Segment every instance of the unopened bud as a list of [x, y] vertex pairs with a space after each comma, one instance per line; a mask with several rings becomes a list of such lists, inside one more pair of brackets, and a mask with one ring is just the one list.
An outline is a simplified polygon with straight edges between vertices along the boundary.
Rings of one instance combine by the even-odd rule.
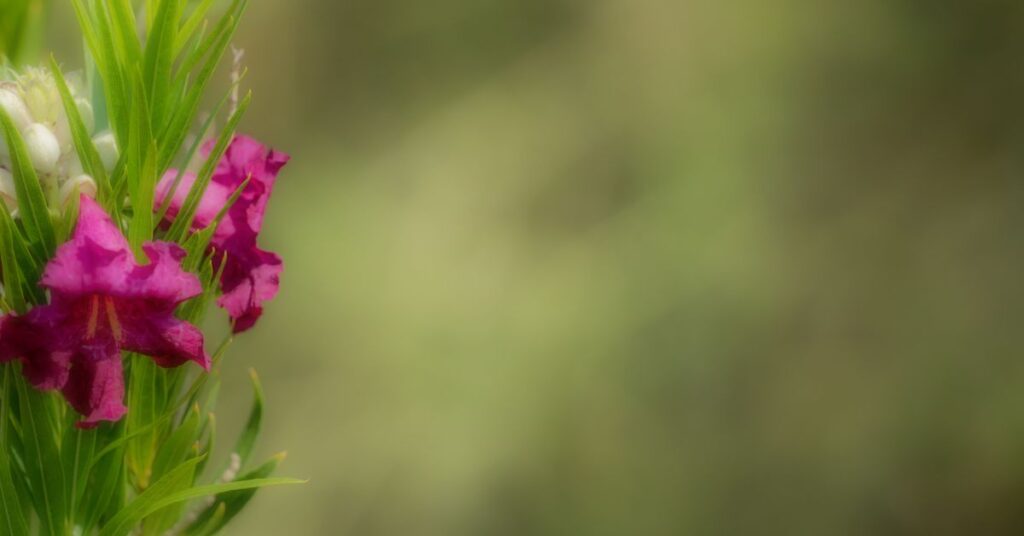
[[37, 121], [52, 124], [56, 123], [62, 109], [60, 96], [53, 78], [47, 70], [35, 68], [28, 68], [18, 79], [22, 97], [32, 117]]
[[104, 167], [108, 171], [113, 169], [117, 162], [119, 157], [119, 151], [115, 137], [111, 132], [106, 132], [95, 137], [93, 141]]
[[92, 177], [83, 174], [67, 181], [62, 185], [59, 192], [62, 206], [66, 206], [73, 197], [82, 194], [95, 199], [98, 189], [97, 185]]
[[44, 125], [35, 122], [27, 128], [24, 134], [24, 139], [31, 162], [36, 170], [45, 174], [50, 174], [56, 171], [58, 161], [61, 155], [61, 149], [58, 141], [54, 133]]
[[23, 130], [29, 126], [33, 121], [28, 108], [17, 92], [9, 87], [0, 87], [0, 105], [6, 112], [17, 129]]
[[74, 177], [84, 173], [84, 169], [76, 152], [73, 152], [61, 159], [59, 166], [59, 175], [63, 177]]

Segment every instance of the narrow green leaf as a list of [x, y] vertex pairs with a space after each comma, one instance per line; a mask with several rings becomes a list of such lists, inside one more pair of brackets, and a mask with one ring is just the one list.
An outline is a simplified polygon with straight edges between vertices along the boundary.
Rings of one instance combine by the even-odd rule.
[[264, 396], [262, 386], [258, 376], [254, 369], [250, 369], [250, 375], [254, 393], [253, 402], [247, 422], [235, 446], [234, 451], [241, 460], [241, 466], [244, 467], [252, 453], [255, 444], [260, 432], [263, 412], [264, 400]]
[[15, 379], [21, 405], [20, 419], [24, 427], [25, 466], [29, 482], [33, 489], [32, 499], [40, 519], [42, 533], [53, 536], [63, 536], [67, 527], [67, 514], [65, 510], [65, 479], [57, 441], [60, 431], [49, 407], [53, 395], [41, 393], [28, 386], [22, 378]]
[[0, 206], [0, 266], [3, 270], [3, 280], [5, 292], [5, 297], [9, 305], [15, 312], [22, 313], [27, 312], [27, 304], [24, 292], [24, 282], [16, 254], [14, 242], [16, 230], [14, 224], [5, 207]]
[[[104, 93], [107, 99], [107, 107], [112, 123], [112, 129], [120, 147], [126, 147], [129, 134], [130, 112], [131, 102], [123, 63], [117, 51], [119, 47], [115, 41], [106, 2], [93, 2], [80, 8], [87, 11], [89, 4], [95, 8], [91, 17], [95, 24], [96, 48], [92, 50], [103, 83]], [[77, 3], [81, 0], [72, 0]]]
[[29, 534], [28, 523], [24, 514], [25, 506], [21, 501], [20, 496], [14, 482], [10, 458], [11, 454], [7, 425], [11, 418], [11, 409], [9, 401], [12, 367], [4, 367], [3, 374], [3, 399], [0, 404], [0, 444], [4, 448], [0, 448], [0, 533], [12, 536]]
[[[213, 534], [220, 530], [243, 510], [257, 493], [257, 488], [238, 491], [234, 491], [218, 494], [213, 504], [201, 512], [194, 523], [185, 532], [186, 536], [198, 536], [202, 534]], [[260, 466], [239, 478], [240, 481], [245, 481], [270, 477], [285, 458], [285, 454], [281, 453], [275, 456]]]
[[63, 215], [63, 223], [58, 229], [58, 242], [61, 243], [67, 241], [74, 231], [76, 226], [80, 207], [80, 196], [74, 194], [69, 200]]
[[[64, 442], [61, 452], [63, 459], [62, 463], [67, 470], [65, 475], [67, 479], [66, 487], [68, 500], [68, 512], [73, 513], [77, 512], [79, 503], [86, 491], [89, 474], [89, 462], [96, 445], [98, 432], [94, 430], [85, 430], [68, 427], [63, 437]], [[71, 412], [68, 419], [72, 426], [78, 415]]]
[[0, 106], [0, 125], [6, 133], [6, 140], [10, 155], [19, 209], [26, 231], [43, 258], [50, 258], [56, 247], [56, 237], [42, 185], [31, 163], [24, 140], [6, 111]]
[[97, 182], [100, 202], [106, 206], [110, 195], [110, 187], [107, 175], [97, 150], [85, 126], [78, 108], [63, 75], [55, 59], [51, 55], [50, 68], [60, 94], [69, 123], [76, 150], [85, 172]]
[[[165, 474], [169, 474], [172, 469], [190, 457], [197, 455], [196, 448], [197, 435], [200, 423], [200, 414], [197, 407], [188, 412], [188, 416], [182, 425], [173, 431], [166, 441], [161, 443], [153, 465], [153, 478], [159, 481]], [[144, 522], [146, 534], [162, 535], [175, 524], [181, 515], [181, 505], [176, 504], [157, 511], [147, 516]], [[198, 469], [191, 472], [184, 472], [178, 475], [177, 485], [172, 487], [177, 490], [186, 489], [193, 485]]]
[[[157, 485], [141, 495], [123, 510], [100, 532], [99, 536], [122, 536], [128, 533], [133, 525], [146, 516], [167, 506], [197, 498], [228, 492], [273, 486], [303, 484], [307, 481], [297, 479], [276, 477], [201, 486], [172, 493], [168, 495], [161, 493], [149, 493], [157, 489]], [[173, 476], [169, 474], [165, 479]]]
[[[125, 500], [125, 487], [124, 450], [122, 443], [111, 451], [112, 455], [100, 458], [100, 463], [90, 463], [87, 469], [90, 474], [89, 492], [84, 495], [77, 513], [78, 524], [82, 529], [82, 534], [93, 534], [92, 530], [103, 520], [110, 517], [122, 508]], [[101, 425], [97, 432], [103, 435], [97, 442], [103, 444], [111, 444], [123, 436], [125, 429], [124, 421], [111, 425]]]
[[102, 527], [99, 533], [100, 536], [122, 536], [127, 534], [148, 515], [160, 509], [151, 507], [176, 492], [181, 476], [185, 475], [194, 474], [195, 467], [202, 458], [197, 457], [186, 461], [165, 475], [130, 502]]
[[136, 250], [140, 251], [143, 243], [153, 239], [153, 211], [149, 208], [154, 206], [155, 185], [158, 179], [156, 166], [157, 152], [155, 139], [148, 146], [140, 173], [139, 182], [134, 190], [132, 201], [134, 209], [132, 219], [132, 223], [129, 227], [129, 241]]
[[14, 221], [6, 209], [6, 205], [0, 204], [0, 224], [9, 232], [5, 239], [13, 249], [14, 259], [7, 259], [12, 267], [18, 270], [10, 275], [10, 279], [17, 282], [21, 287], [13, 298], [17, 301], [21, 295], [18, 312], [25, 312], [26, 299], [30, 303], [40, 304], [46, 302], [46, 295], [42, 288], [37, 284], [42, 272], [45, 262], [35, 251], [31, 249], [19, 227]]
[[192, 161], [205, 139], [206, 134], [225, 104], [229, 101], [232, 90], [236, 86], [232, 84], [232, 88], [227, 91], [213, 109], [195, 136], [195, 139], [188, 151], [182, 159], [179, 170], [164, 197], [164, 199], [156, 213], [155, 221], [155, 225], [159, 226], [164, 220], [180, 184], [182, 180], [187, 172], [188, 163]]
[[175, 41], [175, 56], [177, 56], [194, 36], [215, 0], [202, 0], [196, 7], [188, 17], [182, 26]]
[[165, 144], [162, 150], [159, 169], [164, 170], [168, 168], [183, 144], [189, 129], [198, 111], [201, 100], [206, 88], [229, 45], [232, 37], [237, 29], [241, 14], [248, 0], [234, 0], [231, 7], [218, 24], [216, 28], [206, 39], [207, 43], [197, 48], [195, 53], [183, 61], [183, 65], [178, 72], [176, 85], [184, 84], [183, 80], [189, 77], [192, 69], [206, 56], [206, 60], [195, 81], [178, 107], [178, 112], [172, 116], [159, 137]]
[[166, 99], [169, 92], [174, 58], [174, 41], [176, 37], [181, 5], [179, 0], [152, 0], [149, 7], [154, 7], [159, 2], [156, 12], [149, 11], [149, 16], [153, 17], [145, 48], [143, 67], [144, 81], [148, 90], [149, 98], [152, 108], [152, 117], [154, 124], [161, 124], [167, 106]]

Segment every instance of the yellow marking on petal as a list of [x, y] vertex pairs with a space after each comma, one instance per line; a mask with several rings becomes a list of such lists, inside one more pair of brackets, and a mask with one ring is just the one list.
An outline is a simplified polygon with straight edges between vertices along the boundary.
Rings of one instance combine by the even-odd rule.
[[91, 299], [90, 309], [86, 333], [86, 338], [91, 339], [95, 337], [98, 326], [99, 304], [99, 296], [93, 295]]
[[123, 339], [123, 330], [118, 317], [112, 298], [108, 296], [109, 297], [105, 297], [105, 307], [108, 320], [114, 337], [117, 342], [121, 343]]

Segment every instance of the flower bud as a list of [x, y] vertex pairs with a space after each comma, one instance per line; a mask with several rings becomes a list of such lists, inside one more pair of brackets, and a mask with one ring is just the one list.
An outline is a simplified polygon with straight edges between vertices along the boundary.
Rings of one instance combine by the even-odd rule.
[[32, 117], [39, 122], [51, 124], [56, 124], [62, 110], [61, 98], [52, 75], [47, 70], [36, 68], [28, 68], [18, 79], [22, 98]]
[[28, 127], [24, 133], [24, 139], [28, 154], [34, 168], [41, 173], [50, 174], [56, 171], [58, 161], [61, 155], [61, 149], [55, 134], [45, 126], [37, 122]]
[[23, 130], [29, 126], [33, 121], [28, 108], [24, 102], [13, 88], [0, 86], [0, 106], [5, 110], [17, 129]]
[[73, 151], [68, 155], [64, 157], [60, 160], [58, 173], [60, 177], [68, 178], [83, 174], [84, 173], [84, 169], [80, 160], [76, 152]]
[[108, 171], [113, 169], [117, 162], [119, 157], [119, 151], [115, 137], [111, 132], [106, 132], [95, 137], [93, 141], [104, 167]]
[[92, 177], [83, 174], [67, 181], [61, 186], [59, 194], [62, 206], [66, 206], [73, 197], [82, 194], [95, 199], [98, 189], [97, 185]]
[[8, 210], [15, 210], [17, 207], [17, 199], [16, 190], [12, 173], [4, 168], [0, 168], [0, 201], [6, 206]]

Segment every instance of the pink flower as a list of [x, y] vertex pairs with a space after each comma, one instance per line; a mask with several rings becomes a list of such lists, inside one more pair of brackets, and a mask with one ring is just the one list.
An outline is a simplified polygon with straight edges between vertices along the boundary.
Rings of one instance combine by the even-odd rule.
[[90, 197], [82, 196], [78, 223], [72, 239], [61, 246], [44, 271], [40, 284], [51, 292], [51, 304], [34, 308], [25, 315], [4, 317], [0, 326], [0, 361], [22, 359], [24, 375], [39, 389], [60, 389], [67, 400], [84, 418], [78, 425], [86, 429], [103, 421], [118, 421], [125, 413], [121, 350], [149, 355], [159, 366], [171, 368], [192, 361], [208, 370], [210, 361], [203, 347], [203, 335], [195, 326], [174, 317], [178, 305], [202, 293], [199, 279], [180, 267], [186, 252], [175, 244], [159, 242], [146, 243], [143, 248], [150, 261], [146, 266], [137, 263], [125, 238], [104, 211]]
[[[273, 299], [278, 292], [283, 263], [278, 255], [258, 248], [257, 242], [266, 209], [278, 172], [291, 159], [288, 155], [271, 150], [249, 137], [237, 136], [232, 141], [220, 162], [200, 203], [192, 227], [196, 231], [210, 225], [235, 191], [250, 177], [248, 184], [215, 231], [211, 244], [215, 261], [225, 258], [221, 282], [222, 294], [217, 304], [227, 310], [233, 321], [234, 333], [249, 330], [262, 314], [264, 302]], [[176, 217], [196, 179], [195, 174], [185, 173], [170, 202], [166, 217], [168, 223]], [[178, 173], [172, 169], [161, 180], [156, 189], [156, 206], [162, 205]], [[212, 143], [204, 146], [204, 154], [208, 155], [212, 149]]]

